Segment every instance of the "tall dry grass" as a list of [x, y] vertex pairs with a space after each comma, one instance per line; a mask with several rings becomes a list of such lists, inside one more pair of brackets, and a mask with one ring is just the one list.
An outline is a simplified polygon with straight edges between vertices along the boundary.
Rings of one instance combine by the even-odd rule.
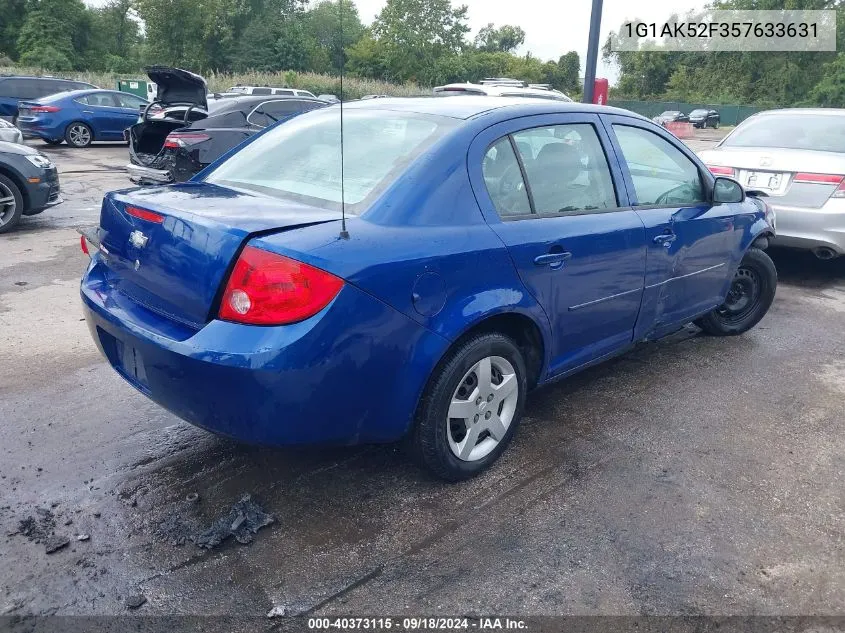
[[[340, 79], [336, 76], [306, 72], [281, 71], [269, 72], [225, 73], [211, 72], [204, 75], [212, 92], [222, 92], [235, 85], [266, 85], [281, 86], [308, 90], [316, 94], [331, 94], [340, 95]], [[36, 69], [11, 66], [1, 66], [0, 74], [31, 75], [47, 75], [87, 82], [103, 88], [116, 89], [118, 79], [146, 79], [144, 72], [120, 74], [106, 72], [47, 72]], [[356, 99], [368, 94], [384, 94], [394, 96], [414, 96], [430, 94], [430, 90], [411, 84], [394, 84], [381, 81], [351, 77], [344, 77], [344, 92], [347, 99]]]

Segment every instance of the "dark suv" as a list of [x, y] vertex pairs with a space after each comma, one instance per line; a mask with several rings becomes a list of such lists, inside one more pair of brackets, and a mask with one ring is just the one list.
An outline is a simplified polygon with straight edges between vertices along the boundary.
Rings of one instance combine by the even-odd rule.
[[56, 93], [74, 90], [96, 88], [94, 85], [82, 82], [49, 77], [0, 76], [0, 116], [12, 118], [13, 122], [18, 115], [18, 101], [38, 99]]

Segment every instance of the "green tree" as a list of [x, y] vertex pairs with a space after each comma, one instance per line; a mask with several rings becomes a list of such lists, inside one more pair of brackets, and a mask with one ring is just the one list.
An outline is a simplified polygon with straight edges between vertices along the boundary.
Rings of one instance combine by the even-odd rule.
[[19, 31], [17, 46], [21, 62], [52, 70], [85, 69], [88, 65], [87, 55], [91, 39], [92, 16], [81, 0], [29, 0], [26, 17]]
[[26, 0], [0, 0], [0, 55], [4, 55], [15, 60], [18, 56], [17, 43], [19, 35], [20, 26], [24, 21], [27, 13]]
[[524, 30], [518, 26], [504, 25], [498, 28], [492, 23], [488, 23], [485, 27], [481, 28], [474, 41], [475, 47], [482, 51], [489, 52], [512, 52], [524, 43], [526, 34]]
[[[374, 22], [372, 29], [373, 36], [384, 48], [380, 56], [387, 61], [388, 80], [411, 80], [426, 84], [433, 84], [438, 78], [436, 70], [438, 64], [445, 58], [458, 55], [466, 45], [464, 38], [469, 29], [467, 25], [467, 6], [453, 8], [449, 0], [387, 0], [386, 4]], [[370, 71], [366, 70], [367, 76], [373, 76]], [[360, 59], [355, 62], [360, 66]]]
[[557, 64], [558, 68], [558, 83], [555, 87], [569, 94], [573, 94], [581, 91], [580, 68], [580, 61], [579, 54], [575, 51], [571, 51], [560, 57]]
[[306, 35], [312, 40], [312, 45], [318, 49], [327, 51], [330, 62], [330, 70], [338, 72], [347, 59], [345, 50], [358, 42], [364, 35], [365, 29], [360, 19], [356, 5], [350, 0], [323, 0], [305, 14], [304, 18]]
[[845, 107], [845, 53], [841, 53], [837, 55], [836, 59], [825, 66], [822, 77], [818, 84], [814, 87], [809, 96], [812, 104], [819, 105], [825, 107], [833, 107], [840, 108]]

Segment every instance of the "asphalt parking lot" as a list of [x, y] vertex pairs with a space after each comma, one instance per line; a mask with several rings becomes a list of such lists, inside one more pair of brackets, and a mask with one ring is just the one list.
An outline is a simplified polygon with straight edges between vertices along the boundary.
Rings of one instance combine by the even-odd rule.
[[[75, 226], [96, 224], [102, 192], [129, 185], [121, 168], [126, 161], [126, 145], [99, 145], [86, 150], [40, 147], [58, 162], [66, 203], [23, 222], [0, 241], [0, 490], [0, 561], [0, 616], [129, 614], [128, 598], [141, 595], [146, 601], [131, 613], [230, 615], [243, 620], [283, 606], [286, 614], [579, 615], [842, 615], [845, 606], [845, 261], [820, 262], [801, 254], [773, 251], [781, 281], [773, 309], [755, 330], [737, 339], [704, 338], [693, 327], [534, 394], [515, 442], [499, 463], [476, 481], [447, 486], [418, 471], [395, 446], [294, 450], [244, 447], [210, 435], [170, 416], [125, 384], [98, 356], [82, 319], [77, 287], [87, 259], [80, 251]], [[230, 540], [208, 550], [197, 547], [189, 538], [222, 519], [247, 494], [275, 519], [246, 545]], [[698, 150], [714, 142], [713, 132], [689, 143]], [[69, 542], [49, 555], [45, 549], [65, 539]]]

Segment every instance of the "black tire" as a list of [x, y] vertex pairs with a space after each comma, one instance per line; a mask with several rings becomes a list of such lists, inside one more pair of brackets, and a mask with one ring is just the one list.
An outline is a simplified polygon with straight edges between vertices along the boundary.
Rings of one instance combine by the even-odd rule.
[[0, 205], [0, 234], [4, 233], [13, 229], [19, 223], [24, 207], [24, 198], [19, 188], [16, 183], [4, 175], [0, 173], [0, 199], [5, 199], [10, 193], [14, 200], [14, 208], [10, 210], [6, 204]]
[[[66, 130], [64, 139], [70, 147], [79, 148], [87, 148], [93, 141], [93, 132], [89, 126], [82, 122], [77, 121], [69, 124]], [[80, 131], [79, 135], [75, 134], [76, 129]]]
[[719, 121], [714, 121], [713, 127], [714, 129], [718, 129], [719, 125]]
[[[453, 482], [469, 479], [481, 473], [500, 457], [511, 441], [522, 416], [527, 392], [527, 371], [523, 356], [519, 348], [510, 338], [498, 333], [485, 333], [471, 338], [449, 353], [434, 371], [419, 403], [414, 425], [405, 441], [414, 459], [438, 478]], [[517, 401], [512, 419], [503, 437], [488, 455], [474, 461], [465, 461], [457, 457], [450, 447], [449, 434], [453, 432], [448, 415], [453, 396], [462, 385], [465, 375], [481, 360], [489, 357], [500, 357], [508, 361], [515, 371], [517, 383]]]
[[708, 334], [716, 336], [729, 336], [740, 335], [754, 327], [767, 313], [775, 297], [777, 285], [777, 270], [769, 256], [763, 251], [757, 248], [751, 248], [745, 255], [737, 270], [725, 304], [696, 321], [697, 325]]
[[66, 139], [60, 138], [62, 139], [42, 139], [45, 143], [52, 146], [56, 146], [61, 145], [64, 141]]

